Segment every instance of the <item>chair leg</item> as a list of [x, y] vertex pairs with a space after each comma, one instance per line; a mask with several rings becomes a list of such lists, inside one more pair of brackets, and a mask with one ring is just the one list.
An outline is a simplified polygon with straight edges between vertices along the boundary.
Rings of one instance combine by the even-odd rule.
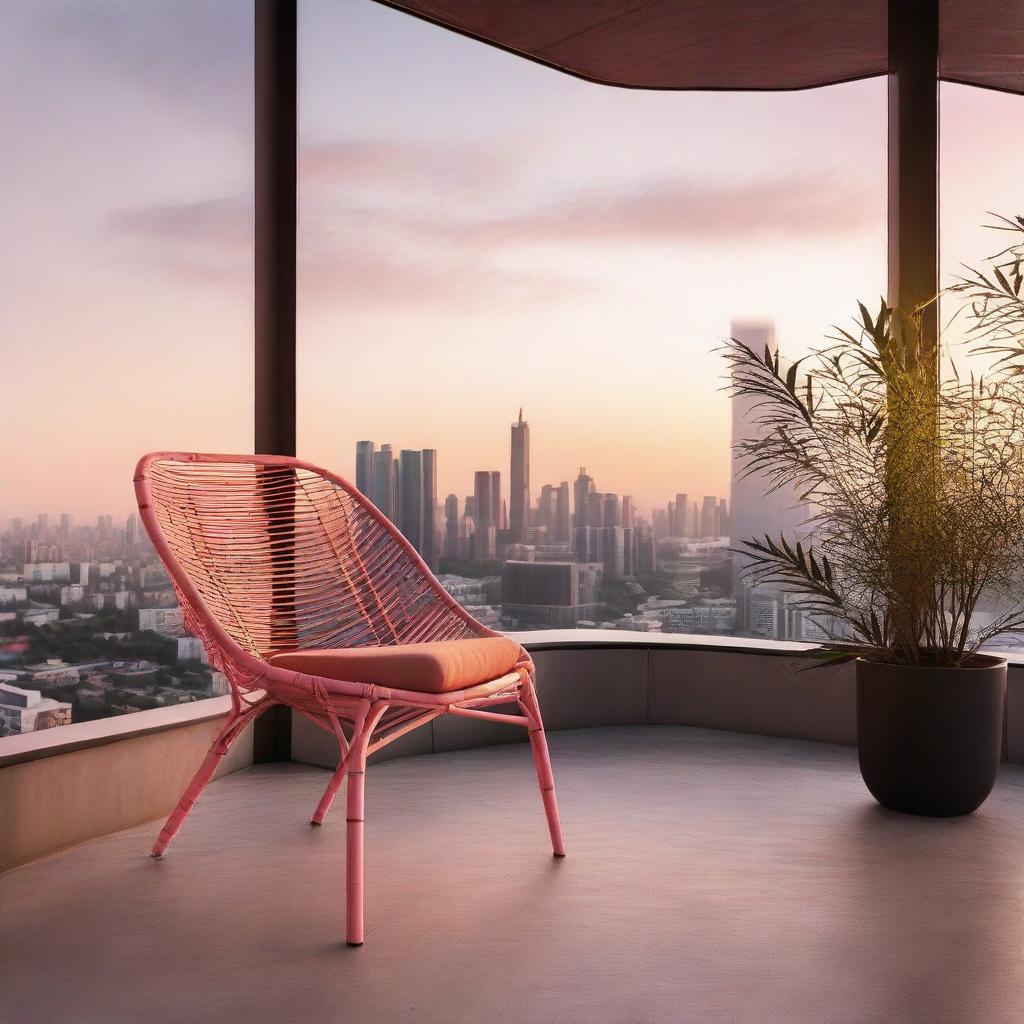
[[347, 769], [346, 800], [346, 939], [350, 946], [361, 946], [364, 938], [363, 917], [364, 790], [367, 749], [375, 728], [389, 706], [383, 703], [373, 707], [367, 703], [356, 717], [345, 761]]
[[361, 755], [351, 767], [347, 784], [346, 835], [346, 939], [349, 946], [358, 946], [364, 942], [363, 917], [363, 850], [365, 755]]
[[330, 780], [320, 801], [311, 818], [311, 826], [321, 826], [331, 806], [344, 781], [347, 770], [347, 753], [341, 753], [338, 767]]
[[566, 853], [556, 798], [554, 780], [546, 738], [537, 698], [531, 679], [525, 685], [520, 699], [525, 713], [531, 721], [528, 729], [535, 767], [547, 820], [553, 853], [557, 857], [564, 857]]
[[152, 849], [152, 857], [161, 857], [171, 843], [222, 759], [239, 733], [238, 727], [238, 718], [230, 720], [215, 740], [202, 763], [184, 792], [178, 804], [165, 823]]

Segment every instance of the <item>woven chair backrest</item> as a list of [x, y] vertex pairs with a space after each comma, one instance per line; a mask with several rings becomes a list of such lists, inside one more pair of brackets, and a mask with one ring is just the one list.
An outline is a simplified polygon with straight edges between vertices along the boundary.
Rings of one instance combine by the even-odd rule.
[[[241, 649], [260, 658], [282, 650], [386, 645], [480, 635], [481, 627], [456, 608], [394, 526], [348, 483], [311, 465], [290, 460], [234, 456], [167, 455], [153, 455], [142, 463], [150, 507], [146, 527], [159, 533], [173, 557], [168, 566], [188, 615], [210, 616]], [[182, 576], [202, 601], [195, 609], [182, 593]]]

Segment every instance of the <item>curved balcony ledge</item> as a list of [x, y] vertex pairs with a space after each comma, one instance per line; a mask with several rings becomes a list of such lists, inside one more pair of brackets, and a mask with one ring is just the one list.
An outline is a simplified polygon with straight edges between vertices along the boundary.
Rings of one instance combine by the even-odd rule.
[[70, 753], [79, 750], [224, 718], [230, 709], [231, 699], [228, 695], [209, 699], [80, 723], [4, 738], [0, 742], [0, 768], [40, 758]]
[[[852, 665], [797, 672], [794, 668], [809, 646], [726, 637], [685, 636], [590, 630], [517, 633], [534, 655], [545, 722], [548, 732], [605, 726], [680, 725], [845, 744], [856, 742], [855, 689]], [[228, 698], [215, 699], [66, 727], [0, 741], [0, 813], [6, 829], [0, 848], [0, 871], [76, 843], [165, 815], [175, 803], [227, 712]], [[376, 760], [525, 741], [523, 729], [445, 715], [374, 755]], [[335, 739], [298, 715], [291, 720], [291, 759], [314, 766], [335, 766], [338, 754]], [[1024, 674], [1015, 663], [1007, 698], [1004, 759], [1024, 764]], [[255, 758], [251, 731], [234, 747], [220, 770], [222, 774], [250, 766]]]
[[[230, 706], [230, 697], [217, 697], [206, 700], [119, 716], [0, 739], [0, 768], [42, 758], [54, 756], [224, 718]], [[663, 634], [635, 631], [594, 629], [590, 630], [544, 630], [509, 633], [533, 653], [540, 655], [552, 651], [622, 650], [659, 652], [676, 651], [800, 658], [815, 648], [813, 644], [727, 636], [684, 634]], [[1024, 667], [1024, 652], [1002, 651], [1012, 668]], [[836, 739], [840, 742], [854, 742], [851, 738], [812, 735], [806, 738]], [[554, 725], [549, 720], [548, 728], [572, 728], [572, 724]], [[619, 681], [624, 686], [636, 685], [637, 678]]]
[[[230, 697], [217, 697], [206, 700], [118, 716], [0, 739], [0, 768], [57, 755], [223, 718], [230, 707]], [[677, 634], [660, 635], [651, 633], [611, 630], [547, 630], [509, 633], [533, 652], [601, 648], [674, 648], [697, 651], [745, 651], [770, 655], [798, 655], [812, 649], [814, 645], [730, 637]]]

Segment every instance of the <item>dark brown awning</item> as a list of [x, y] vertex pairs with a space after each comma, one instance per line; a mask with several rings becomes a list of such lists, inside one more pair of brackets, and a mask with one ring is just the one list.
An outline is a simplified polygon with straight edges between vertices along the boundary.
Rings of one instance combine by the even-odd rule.
[[[603, 84], [647, 89], [702, 90], [778, 90], [810, 88], [887, 73], [887, 0], [380, 0], [391, 6], [566, 72]], [[940, 69], [942, 79], [1024, 94], [1024, 0], [942, 0], [940, 7]]]

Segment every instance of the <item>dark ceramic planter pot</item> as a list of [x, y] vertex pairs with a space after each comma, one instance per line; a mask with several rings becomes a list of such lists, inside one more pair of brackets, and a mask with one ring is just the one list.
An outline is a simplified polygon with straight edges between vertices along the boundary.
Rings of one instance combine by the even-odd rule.
[[876, 800], [887, 808], [920, 815], [951, 816], [971, 813], [985, 801], [994, 784], [1001, 754], [1007, 673], [1006, 661], [1001, 658], [979, 655], [962, 668], [893, 666], [858, 658], [856, 665], [859, 764], [863, 780]]

